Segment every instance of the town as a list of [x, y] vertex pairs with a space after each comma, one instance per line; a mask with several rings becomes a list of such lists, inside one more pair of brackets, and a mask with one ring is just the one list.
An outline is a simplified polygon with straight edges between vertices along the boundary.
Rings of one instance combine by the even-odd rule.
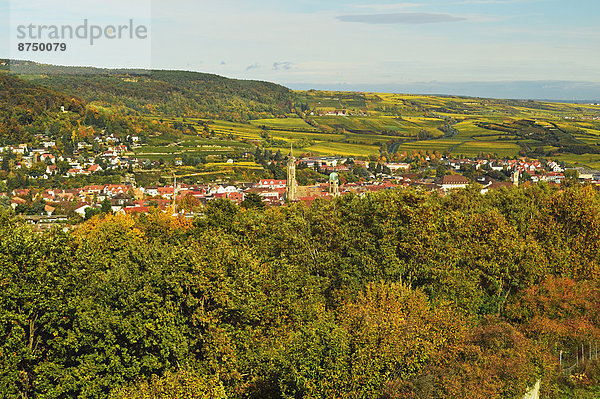
[[[290, 149], [290, 155], [278, 161], [267, 161], [287, 168], [286, 179], [262, 178], [255, 181], [238, 181], [189, 184], [177, 180], [177, 176], [171, 168], [172, 178], [162, 185], [142, 185], [124, 177], [148, 164], [165, 169], [182, 165], [179, 158], [170, 165], [161, 165], [156, 161], [128, 156], [131, 147], [141, 146], [138, 136], [128, 137], [126, 144], [112, 134], [76, 144], [72, 156], [61, 156], [55, 141], [43, 136], [38, 137], [37, 144], [24, 144], [0, 148], [3, 176], [9, 176], [12, 171], [26, 171], [29, 181], [46, 180], [59, 174], [66, 179], [112, 171], [121, 177], [122, 182], [118, 184], [90, 184], [74, 188], [9, 188], [5, 181], [0, 180], [0, 205], [24, 217], [27, 222], [45, 229], [56, 224], [76, 224], [102, 212], [130, 214], [147, 213], [156, 210], [191, 219], [202, 212], [202, 207], [209, 201], [225, 199], [246, 207], [281, 206], [291, 202], [311, 202], [318, 198], [329, 198], [350, 193], [361, 195], [370, 192], [400, 188], [410, 188], [443, 194], [451, 190], [474, 185], [484, 194], [490, 190], [543, 182], [560, 186], [568, 178], [600, 186], [600, 171], [581, 168], [569, 168], [560, 162], [525, 159], [454, 158], [447, 155], [421, 154], [420, 164], [405, 162], [388, 162], [385, 158], [364, 160], [338, 156], [300, 156], [297, 160]], [[299, 183], [296, 174], [306, 172], [314, 179]], [[411, 159], [410, 155], [395, 158]]]

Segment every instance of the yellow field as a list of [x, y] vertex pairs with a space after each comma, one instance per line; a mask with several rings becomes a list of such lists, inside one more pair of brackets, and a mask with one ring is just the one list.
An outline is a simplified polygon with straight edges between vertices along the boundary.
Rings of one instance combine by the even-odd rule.
[[317, 155], [334, 155], [367, 157], [371, 155], [379, 155], [379, 147], [373, 146], [359, 145], [343, 143], [339, 143], [322, 143], [309, 147], [303, 150], [312, 152]]

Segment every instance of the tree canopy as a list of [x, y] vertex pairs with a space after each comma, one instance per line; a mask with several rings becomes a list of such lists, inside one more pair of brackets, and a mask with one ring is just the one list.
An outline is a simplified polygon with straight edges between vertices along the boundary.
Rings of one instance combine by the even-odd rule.
[[[203, 208], [203, 215], [192, 221], [170, 217], [158, 211], [136, 217], [98, 214], [72, 232], [37, 232], [5, 213], [0, 215], [0, 388], [5, 397], [166, 398], [518, 398], [540, 378], [545, 395], [556, 398], [572, 386], [599, 384], [594, 348], [600, 339], [599, 257], [597, 239], [600, 232], [599, 193], [590, 187], [553, 188], [541, 185], [480, 193], [475, 190], [461, 190], [445, 196], [402, 190], [342, 197], [276, 208], [240, 207], [228, 201], [216, 201]], [[566, 378], [565, 370], [573, 366], [582, 378], [577, 380]]]

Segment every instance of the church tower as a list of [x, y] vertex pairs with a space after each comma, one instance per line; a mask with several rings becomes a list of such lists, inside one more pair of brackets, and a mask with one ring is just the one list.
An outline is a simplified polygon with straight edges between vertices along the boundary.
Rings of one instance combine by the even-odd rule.
[[334, 172], [330, 174], [329, 179], [329, 191], [330, 195], [335, 196], [339, 196], [339, 178], [338, 173]]
[[515, 170], [511, 175], [511, 180], [514, 186], [519, 186], [520, 173], [519, 170]]
[[286, 200], [291, 201], [295, 201], [297, 193], [296, 188], [296, 159], [293, 155], [293, 149], [290, 145], [290, 155], [288, 159], [287, 168], [287, 172], [286, 195]]

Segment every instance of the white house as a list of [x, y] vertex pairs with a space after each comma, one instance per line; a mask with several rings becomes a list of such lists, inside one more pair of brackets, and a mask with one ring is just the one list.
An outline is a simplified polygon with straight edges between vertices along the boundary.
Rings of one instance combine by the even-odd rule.
[[448, 191], [448, 190], [465, 188], [471, 183], [469, 179], [461, 175], [447, 175], [440, 179], [439, 184], [444, 191]]

